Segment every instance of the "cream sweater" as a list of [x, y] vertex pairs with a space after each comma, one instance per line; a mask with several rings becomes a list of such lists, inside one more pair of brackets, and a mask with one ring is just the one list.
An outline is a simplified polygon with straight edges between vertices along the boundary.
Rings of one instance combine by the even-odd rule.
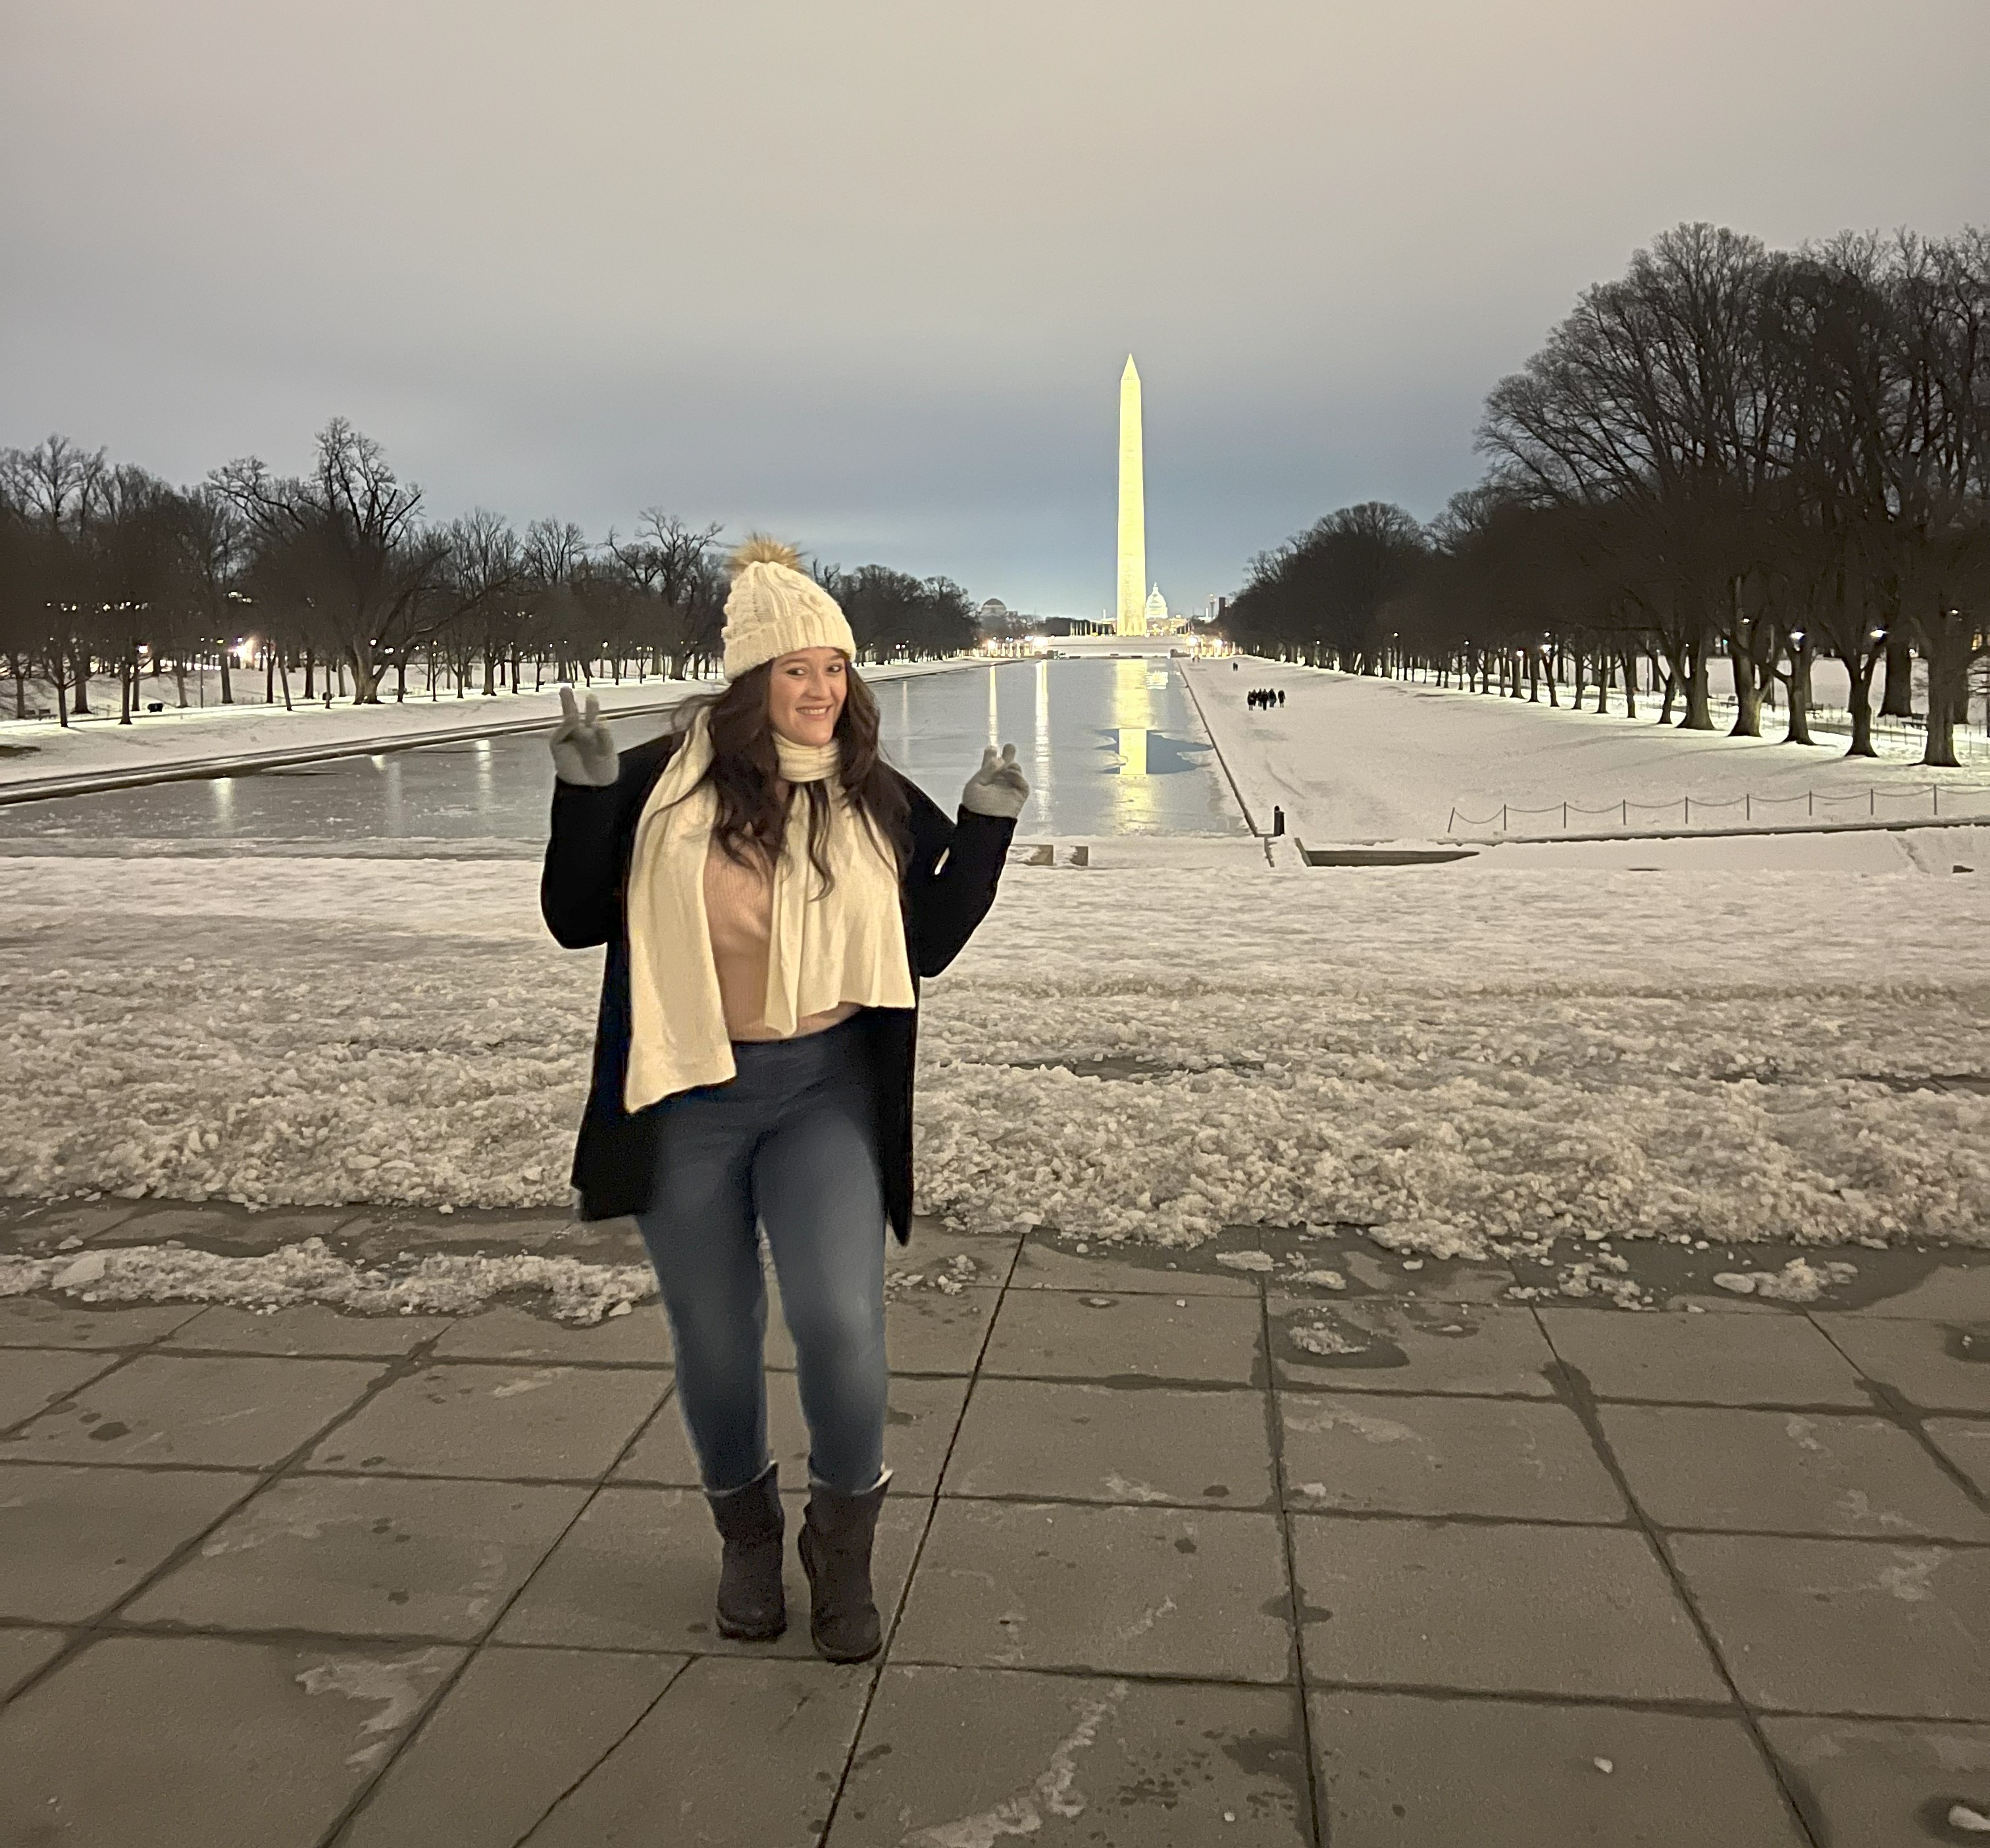
[[[861, 815], [837, 799], [824, 846], [834, 885], [822, 893], [807, 854], [807, 803], [792, 801], [779, 859], [762, 886], [752, 870], [722, 864], [711, 841], [717, 797], [701, 780], [711, 758], [708, 714], [701, 713], [653, 788], [638, 821], [627, 886], [631, 1037], [623, 1108], [633, 1113], [677, 1092], [729, 1081], [737, 1072], [730, 1048], [735, 1040], [785, 1038], [823, 1029], [860, 1007], [910, 1008], [915, 1006], [895, 864]], [[838, 757], [834, 745], [811, 752], [779, 740], [782, 776], [790, 783], [834, 778]], [[711, 916], [715, 889], [719, 912], [715, 935]]]
[[[703, 873], [706, 919], [728, 1039], [735, 1042], [773, 1040], [783, 1037], [766, 1024], [766, 1016], [774, 882], [770, 869], [741, 865], [728, 856], [715, 837], [708, 848]], [[800, 1017], [790, 1037], [802, 1037], [825, 1030], [858, 1011], [857, 1003], [846, 1001], [827, 1010]]]

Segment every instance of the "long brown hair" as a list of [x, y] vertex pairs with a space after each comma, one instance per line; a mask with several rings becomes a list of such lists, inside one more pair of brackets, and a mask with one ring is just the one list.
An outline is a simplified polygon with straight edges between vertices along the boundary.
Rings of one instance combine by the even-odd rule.
[[[712, 760], [698, 786], [711, 786], [718, 800], [712, 834], [728, 857], [740, 865], [770, 868], [779, 859], [787, 814], [776, 791], [779, 779], [776, 738], [768, 714], [769, 685], [773, 663], [769, 661], [743, 674], [718, 695], [687, 704], [678, 732], [687, 735], [699, 711], [709, 711]], [[851, 663], [845, 668], [846, 695], [834, 734], [840, 749], [839, 789], [897, 867], [903, 868], [908, 803], [902, 783], [880, 754], [878, 703]], [[825, 895], [834, 885], [824, 848], [831, 813], [827, 783], [820, 781], [802, 784], [809, 808], [807, 854]]]

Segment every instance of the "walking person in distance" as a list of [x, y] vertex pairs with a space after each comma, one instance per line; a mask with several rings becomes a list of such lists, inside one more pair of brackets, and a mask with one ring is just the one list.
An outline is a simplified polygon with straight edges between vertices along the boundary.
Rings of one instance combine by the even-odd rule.
[[856, 644], [842, 611], [784, 545], [755, 538], [735, 553], [723, 638], [725, 691], [689, 704], [667, 736], [618, 753], [591, 695], [582, 712], [566, 690], [551, 745], [557, 776], [541, 894], [546, 923], [565, 947], [607, 947], [591, 1081], [572, 1170], [583, 1218], [634, 1214], [657, 1275], [674, 1340], [677, 1397], [722, 1543], [716, 1616], [723, 1635], [765, 1640], [783, 1631], [783, 1510], [768, 1445], [763, 1347], [766, 1305], [759, 1242], [764, 1231], [796, 1354], [797, 1385], [810, 1438], [809, 1497], [798, 1541], [817, 1651], [833, 1661], [867, 1659], [881, 1642], [870, 1575], [873, 1535], [889, 1476], [882, 1463], [887, 1381], [882, 1296], [885, 1228], [908, 1237], [912, 1189], [911, 1126], [919, 978], [945, 970], [988, 912], [1028, 786], [1010, 747], [986, 749], [953, 821], [879, 755], [877, 705], [851, 664]]

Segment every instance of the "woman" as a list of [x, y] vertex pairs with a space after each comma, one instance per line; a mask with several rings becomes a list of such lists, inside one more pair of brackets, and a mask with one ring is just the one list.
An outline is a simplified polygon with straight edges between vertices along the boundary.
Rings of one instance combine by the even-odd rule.
[[552, 933], [565, 947], [608, 946], [589, 1094], [572, 1167], [582, 1218], [634, 1213], [657, 1273], [674, 1341], [677, 1395], [723, 1544], [716, 1619], [726, 1636], [769, 1639], [783, 1631], [783, 1510], [767, 1445], [762, 1344], [766, 1310], [758, 1239], [764, 1228], [797, 1356], [798, 1389], [810, 1435], [810, 1496], [799, 1541], [817, 1652], [834, 1662], [868, 1659], [881, 1642], [870, 1575], [872, 1536], [889, 1475], [881, 1462], [887, 1382], [882, 1296], [885, 1225], [908, 1238], [912, 1201], [911, 1119], [918, 977], [944, 970], [987, 912], [1028, 787], [1010, 747], [986, 749], [955, 823], [881, 759], [876, 705], [851, 664], [855, 642], [841, 610], [785, 545], [753, 539], [735, 555], [722, 643], [727, 688], [666, 737], [619, 755], [591, 696], [582, 714], [566, 691], [551, 743], [557, 776], [541, 901]]

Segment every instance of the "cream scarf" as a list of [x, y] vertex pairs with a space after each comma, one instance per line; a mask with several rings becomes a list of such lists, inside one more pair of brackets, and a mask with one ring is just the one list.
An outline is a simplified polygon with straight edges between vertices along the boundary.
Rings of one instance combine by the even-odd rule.
[[[700, 712], [647, 799], [636, 832], [627, 891], [632, 1041], [622, 1101], [630, 1113], [686, 1089], [728, 1081], [736, 1074], [708, 932], [703, 871], [717, 810], [716, 793], [699, 784], [712, 759], [708, 712]], [[807, 857], [807, 803], [798, 784], [834, 776], [840, 760], [837, 746], [800, 747], [776, 735], [782, 776], [792, 787], [782, 852], [774, 870], [765, 1023], [779, 1038], [793, 1034], [798, 1019], [845, 1004], [910, 1009], [915, 1004], [895, 867], [861, 815], [834, 793], [824, 851], [834, 884], [822, 895]]]

